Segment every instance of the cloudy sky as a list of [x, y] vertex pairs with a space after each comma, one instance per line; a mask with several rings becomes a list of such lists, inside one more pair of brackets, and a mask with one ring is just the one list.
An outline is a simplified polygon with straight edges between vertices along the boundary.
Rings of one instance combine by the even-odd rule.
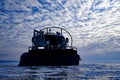
[[66, 29], [72, 34], [74, 41], [74, 46], [78, 47], [78, 52], [83, 60], [83, 61], [98, 62], [120, 62], [120, 0], [0, 0], [0, 60], [19, 60], [20, 55], [24, 52], [27, 52], [28, 48], [28, 46], [31, 46], [31, 39], [33, 32], [34, 29], [38, 29], [38, 30], [44, 27], [53, 26], [58, 26]]

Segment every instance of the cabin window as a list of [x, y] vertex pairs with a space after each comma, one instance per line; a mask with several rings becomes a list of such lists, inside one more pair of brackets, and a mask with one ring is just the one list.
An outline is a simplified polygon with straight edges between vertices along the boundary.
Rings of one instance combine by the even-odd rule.
[[46, 44], [49, 45], [58, 45], [56, 44], [57, 40], [56, 42], [56, 36], [52, 35], [46, 35], [45, 38]]

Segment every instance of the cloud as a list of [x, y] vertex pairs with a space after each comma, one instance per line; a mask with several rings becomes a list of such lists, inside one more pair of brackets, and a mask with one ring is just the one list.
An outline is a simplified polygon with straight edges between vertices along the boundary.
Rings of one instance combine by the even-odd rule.
[[120, 9], [119, 5], [120, 1], [110, 0], [101, 0], [97, 1], [93, 0], [70, 0], [72, 1], [64, 0], [55, 1], [51, 0], [43, 0], [45, 1], [39, 0], [11, 0], [6, 0], [4, 1], [0, 1], [0, 47], [0, 51], [5, 52], [6, 48], [9, 52], [9, 50], [13, 51], [13, 52], [9, 54], [16, 53], [15, 51], [14, 53], [14, 49], [19, 51], [20, 55], [23, 51], [27, 51], [27, 47], [31, 45], [31, 38], [33, 34], [33, 30], [35, 29], [39, 29], [43, 27], [52, 26], [59, 26], [64, 28], [68, 30], [72, 34], [74, 42], [74, 46], [76, 46], [79, 50], [79, 52], [84, 52], [86, 55], [88, 51], [89, 52], [93, 53], [91, 54], [101, 53], [105, 53], [105, 50], [109, 52], [113, 50], [114, 51], [119, 51], [120, 49], [120, 38], [119, 40], [120, 34], [120, 18], [119, 16], [120, 12], [119, 8]]
[[112, 52], [108, 52], [105, 54], [92, 54], [94, 55], [88, 54], [87, 56], [82, 54], [83, 63], [87, 62], [98, 63], [120, 63], [119, 57], [120, 55], [120, 51], [110, 51]]

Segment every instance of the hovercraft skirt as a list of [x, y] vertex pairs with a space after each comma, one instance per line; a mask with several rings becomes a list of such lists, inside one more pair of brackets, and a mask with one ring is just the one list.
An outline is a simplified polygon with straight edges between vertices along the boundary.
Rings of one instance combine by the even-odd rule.
[[79, 63], [80, 58], [79, 55], [78, 55], [76, 50], [70, 49], [65, 49], [55, 50], [51, 50], [40, 49], [36, 50], [30, 50], [29, 52], [25, 53], [22, 54], [21, 57], [20, 61], [19, 66], [34, 66], [49, 65], [78, 65]]

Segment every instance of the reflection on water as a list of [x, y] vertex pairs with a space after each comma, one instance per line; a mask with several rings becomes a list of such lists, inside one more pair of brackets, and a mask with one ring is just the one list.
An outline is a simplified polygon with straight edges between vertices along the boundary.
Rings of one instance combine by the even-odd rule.
[[30, 66], [22, 67], [10, 65], [0, 65], [0, 80], [120, 80], [120, 64], [81, 64], [78, 66]]

